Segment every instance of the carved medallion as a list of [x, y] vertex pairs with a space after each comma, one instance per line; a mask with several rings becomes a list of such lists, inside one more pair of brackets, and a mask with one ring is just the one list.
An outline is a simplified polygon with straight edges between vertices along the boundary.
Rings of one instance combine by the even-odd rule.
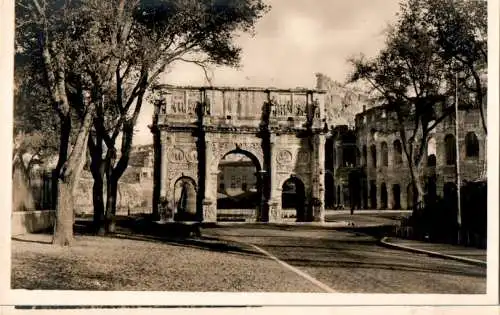
[[184, 152], [180, 149], [178, 148], [174, 148], [170, 150], [169, 151], [167, 155], [169, 161], [173, 163], [180, 163], [184, 161]]
[[187, 160], [190, 162], [197, 162], [198, 158], [198, 154], [196, 150], [192, 150], [187, 156]]
[[277, 157], [277, 162], [280, 164], [287, 165], [291, 163], [293, 158], [293, 156], [291, 152], [287, 150], [282, 150], [278, 152]]

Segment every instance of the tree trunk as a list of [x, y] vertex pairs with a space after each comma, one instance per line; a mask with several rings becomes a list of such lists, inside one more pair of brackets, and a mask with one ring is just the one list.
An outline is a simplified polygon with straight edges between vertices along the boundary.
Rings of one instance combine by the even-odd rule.
[[94, 106], [90, 103], [85, 114], [75, 142], [73, 148], [69, 157], [62, 167], [58, 175], [57, 188], [58, 193], [56, 205], [56, 222], [54, 230], [53, 244], [64, 246], [72, 245], [73, 237], [73, 223], [74, 215], [73, 200], [74, 192], [76, 187], [86, 160], [86, 148], [91, 124], [94, 114]]
[[94, 232], [98, 235], [105, 235], [105, 210], [103, 193], [104, 195], [104, 164], [102, 159], [103, 149], [103, 138], [97, 133], [94, 143], [93, 137], [89, 137], [88, 146], [90, 151], [91, 161], [90, 168], [94, 180], [93, 187], [93, 224]]
[[117, 181], [113, 177], [109, 177], [107, 181], [107, 192], [106, 213], [106, 217], [107, 231], [113, 234], [116, 230], [116, 209], [117, 195], [118, 185]]
[[423, 179], [419, 171], [419, 165], [415, 165], [414, 163], [410, 162], [409, 163], [409, 168], [413, 185], [413, 193], [414, 199], [413, 201], [418, 203], [423, 202], [424, 198], [425, 191], [424, 190]]
[[[123, 127], [123, 134], [120, 158], [114, 167], [116, 155], [114, 153], [107, 157], [106, 173], [107, 179], [107, 195], [106, 212], [108, 232], [114, 233], [116, 226], [115, 222], [116, 207], [118, 188], [118, 181], [124, 173], [128, 165], [130, 152], [131, 151], [133, 134], [134, 121], [127, 121]], [[140, 99], [142, 101], [142, 95]]]
[[105, 226], [105, 214], [103, 192], [104, 186], [104, 182], [102, 176], [97, 176], [99, 177], [94, 177], [93, 192], [93, 206], [94, 210], [93, 221], [94, 230], [97, 235], [104, 235], [106, 231]]
[[57, 187], [58, 191], [57, 205], [56, 206], [57, 212], [57, 216], [55, 224], [55, 230], [53, 238], [53, 244], [63, 246], [69, 246], [73, 241], [73, 195], [72, 193], [73, 189], [72, 184], [59, 179]]

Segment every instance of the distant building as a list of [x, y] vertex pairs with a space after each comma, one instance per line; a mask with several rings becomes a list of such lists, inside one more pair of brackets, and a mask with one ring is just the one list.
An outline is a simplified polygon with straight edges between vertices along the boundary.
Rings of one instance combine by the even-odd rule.
[[149, 145], [143, 145], [137, 146], [132, 148], [129, 159], [129, 164], [126, 170], [121, 179], [121, 181], [128, 182], [134, 182], [153, 181], [153, 171], [154, 155], [153, 144]]
[[248, 192], [256, 192], [257, 190], [256, 183], [257, 185], [256, 170], [255, 166], [251, 160], [244, 156], [235, 154], [232, 154], [221, 160], [219, 165], [218, 186], [218, 193], [230, 197], [239, 195]]

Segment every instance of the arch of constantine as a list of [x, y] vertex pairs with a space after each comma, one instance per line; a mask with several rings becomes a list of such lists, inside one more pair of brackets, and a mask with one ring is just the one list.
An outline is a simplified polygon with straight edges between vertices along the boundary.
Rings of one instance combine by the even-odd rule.
[[188, 195], [191, 206], [190, 220], [217, 222], [217, 183], [219, 172], [219, 164], [224, 157], [233, 153], [239, 153], [249, 158], [255, 166], [257, 182], [256, 189], [259, 200], [256, 207], [256, 220], [267, 222], [279, 222], [283, 219], [282, 202], [282, 190], [285, 182], [294, 182], [295, 187], [299, 187], [303, 197], [301, 206], [296, 208], [298, 221], [324, 221], [324, 189], [325, 127], [324, 90], [205, 87], [177, 87], [161, 85], [155, 88], [154, 95], [155, 113], [151, 127], [154, 137], [155, 156], [154, 193], [154, 212], [158, 214], [158, 204], [164, 202], [171, 209], [177, 209], [180, 194]]

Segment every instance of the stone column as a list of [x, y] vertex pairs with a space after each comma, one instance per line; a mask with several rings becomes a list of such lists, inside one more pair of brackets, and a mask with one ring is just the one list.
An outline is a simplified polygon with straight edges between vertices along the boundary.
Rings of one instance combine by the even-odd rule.
[[343, 151], [342, 142], [339, 140], [335, 140], [334, 148], [335, 150], [335, 168], [337, 169], [343, 166]]
[[267, 201], [267, 206], [269, 210], [268, 217], [269, 222], [281, 222], [281, 208], [279, 205], [280, 203], [278, 199], [280, 197], [277, 193], [278, 189], [277, 176], [277, 166], [276, 157], [277, 159], [276, 150], [275, 135], [270, 135], [270, 139], [269, 150], [270, 159], [268, 167], [269, 198]]
[[324, 222], [325, 216], [325, 207], [324, 203], [325, 191], [325, 186], [324, 177], [325, 171], [324, 167], [325, 151], [325, 135], [320, 134], [315, 136], [314, 146], [313, 150], [314, 154], [314, 166], [313, 179], [314, 177], [313, 186], [313, 203], [312, 207], [313, 211], [313, 220], [317, 222]]
[[263, 222], [265, 218], [265, 211], [268, 211], [267, 206], [268, 202], [267, 198], [266, 185], [265, 183], [266, 179], [266, 173], [268, 173], [264, 170], [260, 170], [255, 173], [255, 175], [257, 179], [257, 184], [258, 190], [260, 193], [259, 199], [260, 198], [259, 206], [256, 218], [257, 222]]
[[[216, 203], [216, 195], [214, 195], [214, 190], [216, 193], [217, 187], [217, 172], [212, 171], [212, 162], [214, 158], [212, 150], [210, 141], [206, 140], [205, 145], [205, 189], [203, 203], [203, 222], [217, 222]], [[215, 178], [215, 183], [214, 180], [214, 176]]]
[[160, 158], [160, 199], [162, 199], [162, 197], [167, 197], [168, 184], [167, 167], [168, 162], [167, 157], [167, 143], [166, 139], [162, 139], [161, 141]]

